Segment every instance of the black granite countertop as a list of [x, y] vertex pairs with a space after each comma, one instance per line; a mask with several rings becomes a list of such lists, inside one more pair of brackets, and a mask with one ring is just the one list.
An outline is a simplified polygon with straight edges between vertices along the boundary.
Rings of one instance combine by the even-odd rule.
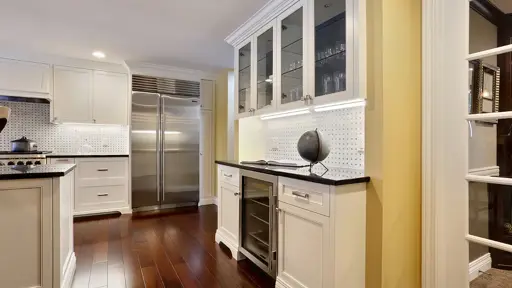
[[47, 154], [46, 157], [49, 158], [105, 158], [124, 157], [129, 157], [129, 154], [68, 154], [70, 153], [66, 154], [55, 153], [57, 154]]
[[23, 165], [9, 166], [0, 166], [0, 180], [26, 179], [39, 178], [52, 178], [65, 176], [67, 174], [71, 171], [75, 169], [76, 165], [74, 164], [47, 164], [45, 165], [27, 166]]
[[292, 168], [273, 166], [263, 165], [241, 164], [235, 161], [221, 161], [217, 160], [215, 163], [247, 170], [257, 172], [296, 179], [323, 184], [335, 186], [359, 183], [370, 182], [370, 177], [364, 175], [364, 170], [350, 169], [332, 168], [326, 171], [326, 169], [320, 165], [315, 165], [310, 173], [309, 167], [301, 168]]

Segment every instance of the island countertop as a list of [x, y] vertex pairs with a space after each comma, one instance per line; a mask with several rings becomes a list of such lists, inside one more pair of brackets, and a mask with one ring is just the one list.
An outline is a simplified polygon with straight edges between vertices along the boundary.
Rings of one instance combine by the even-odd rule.
[[370, 182], [370, 177], [364, 175], [364, 171], [359, 169], [331, 168], [327, 170], [319, 164], [313, 167], [311, 172], [308, 167], [300, 168], [293, 168], [265, 165], [243, 164], [236, 161], [225, 161], [215, 160], [216, 164], [234, 167], [241, 169], [268, 174], [312, 182], [334, 186]]
[[28, 179], [39, 178], [51, 178], [60, 177], [64, 176], [75, 169], [76, 165], [74, 164], [48, 164], [44, 165], [28, 166], [23, 165], [7, 166], [0, 166], [0, 180]]

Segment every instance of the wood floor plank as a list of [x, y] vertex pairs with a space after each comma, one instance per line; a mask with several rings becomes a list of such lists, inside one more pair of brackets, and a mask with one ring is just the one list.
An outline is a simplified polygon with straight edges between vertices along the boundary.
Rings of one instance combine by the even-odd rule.
[[107, 262], [100, 262], [96, 263], [93, 263], [91, 270], [91, 275], [89, 283], [89, 288], [96, 288], [108, 285], [108, 266]]
[[161, 280], [157, 270], [155, 267], [144, 267], [146, 268], [142, 268], [142, 272], [144, 280], [145, 286], [147, 288], [162, 288], [164, 287], [169, 288], [165, 286]]

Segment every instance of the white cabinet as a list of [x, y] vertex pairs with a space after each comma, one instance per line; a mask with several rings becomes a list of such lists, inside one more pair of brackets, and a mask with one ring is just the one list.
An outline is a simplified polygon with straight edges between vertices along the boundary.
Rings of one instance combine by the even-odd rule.
[[54, 101], [52, 102], [53, 108], [53, 121], [60, 123], [68, 122], [81, 123], [92, 123], [92, 105], [91, 100], [92, 94], [93, 72], [92, 70], [71, 67], [55, 66], [54, 69]]
[[207, 80], [203, 79], [201, 80], [200, 89], [200, 93], [201, 109], [204, 110], [213, 110], [214, 105], [215, 93], [215, 82], [211, 80]]
[[18, 287], [22, 288], [37, 287], [45, 288], [60, 287], [70, 287], [76, 266], [76, 260], [74, 252], [72, 203], [73, 199], [73, 170], [63, 177], [55, 178], [23, 179], [18, 180], [0, 181], [0, 217], [4, 220], [0, 221], [0, 228], [3, 232], [0, 238], [0, 268], [0, 287]]
[[288, 286], [283, 287], [306, 287], [315, 288], [332, 287], [332, 280], [333, 276], [330, 270], [333, 255], [330, 242], [330, 236], [329, 217], [305, 210], [283, 202], [279, 202], [278, 263], [278, 281], [286, 283]]
[[43, 98], [51, 100], [51, 68], [49, 64], [45, 64], [0, 58], [0, 94], [6, 96], [12, 96], [32, 98]]
[[[232, 257], [236, 260], [244, 258], [238, 251], [239, 247], [240, 227], [240, 191], [238, 179], [239, 179], [239, 170], [236, 168], [218, 165], [217, 172], [218, 177], [217, 182], [217, 187], [218, 225], [215, 237], [216, 243], [222, 243], [228, 247], [231, 251]], [[234, 178], [238, 181], [233, 181]]]
[[93, 82], [94, 84], [92, 104], [93, 102], [93, 122], [99, 124], [119, 124], [128, 125], [128, 75], [126, 74], [98, 71], [94, 71], [94, 75]]
[[129, 86], [127, 74], [109, 72], [70, 67], [54, 66], [54, 84], [53, 121], [59, 123], [86, 123], [109, 124], [116, 124], [127, 125], [128, 121], [128, 104]]
[[210, 204], [214, 197], [214, 172], [213, 174], [214, 164], [214, 126], [213, 111], [203, 110], [201, 112], [200, 137], [200, 200], [199, 205]]
[[[262, 9], [253, 16], [250, 21], [227, 37], [227, 41], [235, 47], [235, 86], [236, 114], [238, 118], [250, 116], [276, 111], [286, 111], [294, 109], [308, 109], [314, 106], [334, 103], [366, 97], [364, 93], [365, 37], [364, 25], [357, 23], [364, 21], [364, 9], [358, 9], [358, 0], [341, 1], [330, 3], [320, 0], [299, 0], [295, 2], [283, 0], [272, 0], [273, 9]], [[252, 23], [261, 23], [255, 27]]]
[[77, 165], [75, 174], [76, 176], [75, 183], [75, 215], [81, 215], [117, 211], [124, 213], [131, 211], [130, 206], [128, 184], [128, 158], [76, 158], [75, 161]]

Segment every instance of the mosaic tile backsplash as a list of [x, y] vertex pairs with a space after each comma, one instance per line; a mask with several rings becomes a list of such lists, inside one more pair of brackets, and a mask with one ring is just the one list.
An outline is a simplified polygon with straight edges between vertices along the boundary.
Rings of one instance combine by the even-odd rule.
[[297, 151], [297, 143], [301, 135], [308, 130], [313, 130], [317, 128], [326, 138], [330, 145], [330, 153], [327, 159], [322, 162], [327, 166], [354, 169], [364, 169], [364, 131], [365, 107], [354, 107], [351, 108], [306, 114], [269, 120], [264, 121], [266, 138], [266, 150], [265, 159], [272, 160], [303, 161]]
[[4, 102], [0, 101], [0, 106], [6, 106], [11, 108], [11, 113], [10, 118], [5, 128], [0, 134], [0, 151], [9, 151], [11, 148], [11, 141], [25, 136], [38, 144], [38, 150], [43, 151], [51, 151], [62, 154], [129, 154], [129, 126], [109, 125], [65, 124], [58, 125], [50, 123], [50, 104], [15, 102]]

